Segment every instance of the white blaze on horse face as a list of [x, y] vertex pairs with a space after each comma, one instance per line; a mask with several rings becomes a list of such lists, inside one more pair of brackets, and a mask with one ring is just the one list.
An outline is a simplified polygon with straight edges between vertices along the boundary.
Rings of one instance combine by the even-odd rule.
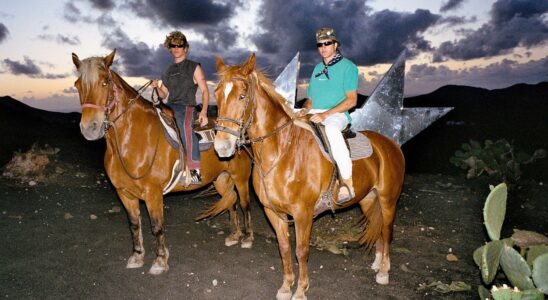
[[229, 157], [233, 155], [235, 153], [237, 137], [231, 134], [229, 134], [225, 132], [221, 132], [217, 133], [215, 138], [214, 147], [220, 157]]
[[224, 91], [225, 101], [228, 100], [228, 97], [233, 87], [233, 83], [231, 82], [230, 82], [226, 84], [225, 87]]

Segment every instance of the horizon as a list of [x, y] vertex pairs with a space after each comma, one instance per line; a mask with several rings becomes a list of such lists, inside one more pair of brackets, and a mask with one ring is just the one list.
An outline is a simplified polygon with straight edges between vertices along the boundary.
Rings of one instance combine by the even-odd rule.
[[[229, 65], [240, 63], [253, 51], [257, 53], [257, 63], [273, 80], [297, 52], [301, 52], [301, 67], [297, 100], [304, 97], [310, 72], [319, 59], [314, 43], [314, 33], [317, 28], [326, 26], [335, 28], [345, 56], [356, 63], [360, 71], [359, 94], [368, 95], [404, 47], [408, 49], [405, 84], [405, 97], [428, 94], [446, 85], [461, 85], [491, 90], [504, 88], [521, 83], [534, 84], [547, 81], [548, 51], [548, 2], [529, 0], [493, 0], [477, 3], [468, 0], [422, 1], [388, 0], [384, 1], [356, 0], [332, 2], [296, 0], [280, 3], [261, 0], [246, 0], [238, 2], [207, 0], [200, 3], [170, 0], [155, 2], [128, 0], [86, 0], [75, 2], [60, 0], [48, 3], [36, 0], [29, 0], [18, 3], [11, 3], [0, 10], [0, 93], [35, 107], [52, 111], [80, 111], [77, 92], [72, 83], [77, 77], [70, 56], [73, 51], [81, 58], [106, 55], [117, 47], [117, 53], [113, 67], [131, 86], [138, 87], [151, 78], [158, 78], [172, 58], [162, 45], [165, 35], [175, 29], [183, 31], [191, 44], [189, 58], [202, 63], [210, 90], [215, 86], [214, 56], [221, 55]], [[34, 26], [28, 26], [28, 18], [33, 20]], [[29, 3], [35, 9], [28, 11]]]

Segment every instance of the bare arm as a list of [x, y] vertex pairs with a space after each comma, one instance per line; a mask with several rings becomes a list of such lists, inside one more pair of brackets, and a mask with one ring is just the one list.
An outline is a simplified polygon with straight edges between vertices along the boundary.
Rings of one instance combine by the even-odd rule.
[[357, 102], [357, 91], [351, 91], [346, 93], [346, 98], [340, 103], [336, 106], [322, 113], [316, 114], [310, 118], [310, 120], [316, 123], [322, 122], [323, 121], [328, 117], [335, 113], [343, 113], [356, 106]]
[[160, 98], [164, 99], [168, 96], [169, 92], [166, 86], [162, 84], [160, 80], [152, 80], [151, 87], [156, 88], [157, 88], [158, 92]]
[[198, 85], [201, 91], [202, 95], [202, 109], [198, 116], [198, 120], [200, 124], [200, 126], [204, 126], [208, 124], [207, 112], [209, 101], [209, 93], [204, 73], [200, 65], [198, 65], [195, 70], [193, 78]]

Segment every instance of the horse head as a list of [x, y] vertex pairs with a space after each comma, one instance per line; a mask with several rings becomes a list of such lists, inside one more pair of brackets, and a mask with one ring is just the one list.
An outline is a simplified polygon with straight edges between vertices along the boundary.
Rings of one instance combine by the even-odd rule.
[[82, 109], [80, 128], [82, 135], [88, 140], [96, 140], [101, 138], [105, 135], [107, 118], [116, 102], [113, 87], [110, 68], [114, 59], [116, 50], [114, 49], [110, 54], [104, 57], [92, 57], [80, 60], [76, 54], [72, 52], [72, 60], [77, 69], [79, 76], [75, 83], [75, 87], [77, 88]]
[[255, 68], [255, 54], [252, 54], [242, 66], [226, 66], [222, 58], [217, 57], [216, 62], [216, 66], [220, 79], [219, 83], [215, 91], [215, 95], [218, 107], [218, 116], [216, 127], [217, 132], [214, 145], [217, 152], [220, 157], [229, 157], [233, 155], [239, 143], [243, 142], [247, 130], [251, 124], [253, 118], [254, 100], [254, 90], [256, 82], [252, 74]]

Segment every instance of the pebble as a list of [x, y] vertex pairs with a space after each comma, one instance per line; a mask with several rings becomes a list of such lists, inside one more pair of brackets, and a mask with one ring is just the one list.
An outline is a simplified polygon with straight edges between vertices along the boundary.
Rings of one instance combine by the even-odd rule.
[[95, 214], [91, 214], [90, 217], [91, 220], [96, 220], [98, 218]]
[[67, 220], [73, 218], [73, 214], [72, 216], [71, 214], [67, 212], [67, 213], [64, 214], [64, 219]]
[[448, 253], [446, 257], [447, 261], [454, 262], [458, 261], [458, 257], [455, 255], [451, 253]]
[[218, 284], [218, 282], [215, 278], [212, 282], [213, 286], [217, 286]]

